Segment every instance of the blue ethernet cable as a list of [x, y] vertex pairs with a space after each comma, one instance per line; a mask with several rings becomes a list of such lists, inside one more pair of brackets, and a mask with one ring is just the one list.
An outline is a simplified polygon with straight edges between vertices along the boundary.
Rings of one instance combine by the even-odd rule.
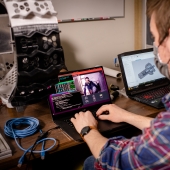
[[[45, 155], [45, 151], [46, 152], [52, 149], [56, 144], [56, 139], [52, 138], [46, 138], [47, 134], [48, 136], [48, 131], [44, 133], [42, 131], [39, 126], [39, 120], [33, 117], [22, 117], [20, 118], [14, 118], [7, 121], [4, 127], [4, 133], [8, 136], [15, 139], [15, 141], [18, 147], [23, 151], [24, 151], [23, 155], [21, 157], [18, 162], [18, 164], [19, 168], [22, 164], [24, 160], [25, 155], [29, 152], [32, 153], [39, 153], [41, 154], [41, 158], [44, 159]], [[21, 147], [17, 140], [17, 138], [24, 138], [32, 135], [38, 131], [40, 131], [40, 135], [33, 145], [32, 145], [27, 149], [23, 149], [25, 148]], [[47, 141], [48, 140], [52, 140], [54, 141], [53, 145], [46, 149], [44, 149], [45, 141]], [[41, 151], [35, 151], [33, 150], [36, 145], [40, 143], [42, 143], [42, 146]], [[16, 126], [20, 126], [18, 125], [28, 125], [25, 129], [21, 129], [21, 130], [15, 128]]]

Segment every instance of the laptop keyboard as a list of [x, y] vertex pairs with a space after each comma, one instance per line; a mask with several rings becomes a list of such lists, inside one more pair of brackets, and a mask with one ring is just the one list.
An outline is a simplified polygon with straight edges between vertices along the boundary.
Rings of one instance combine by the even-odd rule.
[[73, 128], [75, 128], [73, 124], [70, 120], [71, 119], [64, 119], [64, 120], [67, 124]]
[[[70, 120], [72, 118], [66, 118], [68, 119], [64, 119], [64, 120], [67, 124], [73, 128], [75, 128], [73, 124]], [[91, 111], [93, 115], [95, 118], [96, 119], [97, 119], [96, 115], [96, 111], [98, 110], [94, 110], [92, 111]], [[83, 109], [83, 113], [84, 112], [88, 110]]]
[[164, 87], [154, 90], [141, 94], [136, 95], [135, 97], [136, 97], [142, 100], [151, 101], [151, 100], [163, 97], [164, 95], [170, 92], [170, 86], [166, 86], [168, 87]]

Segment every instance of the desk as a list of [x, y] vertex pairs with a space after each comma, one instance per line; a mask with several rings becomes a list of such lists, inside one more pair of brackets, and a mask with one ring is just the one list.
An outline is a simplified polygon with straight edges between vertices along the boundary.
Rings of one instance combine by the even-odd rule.
[[[23, 113], [18, 113], [13, 109], [9, 109], [3, 106], [0, 110], [0, 131], [3, 136], [10, 146], [12, 150], [13, 154], [13, 156], [2, 160], [0, 160], [0, 168], [1, 170], [6, 169], [11, 169], [17, 166], [19, 158], [23, 153], [24, 152], [20, 150], [16, 144], [14, 140], [4, 135], [3, 129], [6, 121], [10, 119], [15, 117], [30, 116], [38, 118], [42, 127], [43, 131], [45, 131], [51, 128], [55, 127], [55, 125], [52, 120], [48, 106], [47, 102], [46, 101], [42, 101], [42, 102], [35, 104], [27, 106], [27, 107]], [[163, 109], [159, 110], [141, 103], [134, 101], [123, 96], [119, 96], [114, 103], [122, 108], [126, 110], [140, 115], [154, 117], [161, 111], [165, 109]], [[73, 140], [62, 131], [61, 129], [58, 129], [51, 132], [50, 137], [53, 137], [59, 140], [59, 146], [50, 151], [49, 150], [49, 154], [69, 148], [80, 144], [80, 143]], [[24, 139], [21, 139], [21, 143], [24, 148], [28, 148], [31, 144], [33, 144], [39, 134], [40, 133], [38, 133]], [[120, 89], [124, 86], [123, 85], [122, 79], [116, 79], [111, 77], [107, 77], [107, 79], [108, 85], [113, 84], [118, 85]], [[123, 128], [127, 127], [127, 123], [115, 123], [115, 132], [116, 132], [123, 129]], [[35, 154], [35, 158], [39, 158], [39, 154]], [[51, 143], [47, 142], [46, 146], [48, 147]], [[15, 168], [18, 169], [20, 168]]]

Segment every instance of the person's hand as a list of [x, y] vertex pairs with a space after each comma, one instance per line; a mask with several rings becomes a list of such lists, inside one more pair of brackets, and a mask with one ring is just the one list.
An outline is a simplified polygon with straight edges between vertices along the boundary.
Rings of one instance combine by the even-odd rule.
[[75, 114], [74, 118], [72, 118], [70, 119], [73, 124], [75, 127], [78, 133], [80, 133], [82, 129], [86, 126], [91, 126], [96, 127], [97, 130], [97, 123], [98, 123], [90, 111], [85, 111], [87, 112], [80, 112]]
[[[107, 104], [109, 105], [104, 105], [100, 107], [96, 113], [96, 116], [101, 120], [109, 120], [116, 123], [122, 122], [124, 121], [124, 117], [126, 116], [127, 113], [128, 115], [127, 111], [124, 110], [114, 104]], [[104, 112], [107, 111], [110, 113], [106, 115], [105, 114], [101, 114]]]

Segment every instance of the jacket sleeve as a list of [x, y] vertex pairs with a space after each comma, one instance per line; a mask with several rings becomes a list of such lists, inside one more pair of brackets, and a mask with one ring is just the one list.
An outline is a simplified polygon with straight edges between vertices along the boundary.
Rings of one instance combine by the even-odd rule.
[[142, 134], [136, 137], [130, 138], [132, 139], [127, 139], [121, 136], [109, 139], [101, 151], [99, 158], [96, 160], [95, 167], [97, 170], [116, 169], [126, 170], [137, 169], [149, 169], [156, 170], [164, 167], [165, 169], [170, 168], [170, 132], [170, 112], [161, 112], [156, 118], [152, 120], [151, 125], [149, 128], [145, 128], [142, 132]]
[[97, 84], [96, 84], [92, 81], [91, 80], [91, 84], [97, 88], [98, 87]]

